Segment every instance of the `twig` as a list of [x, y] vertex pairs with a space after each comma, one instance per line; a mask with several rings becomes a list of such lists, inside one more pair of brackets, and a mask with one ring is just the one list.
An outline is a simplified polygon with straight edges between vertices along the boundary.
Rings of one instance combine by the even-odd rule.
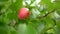
[[54, 12], [55, 12], [55, 9], [54, 9], [50, 12], [49, 12], [43, 16], [42, 16], [38, 18], [42, 18], [45, 17]]

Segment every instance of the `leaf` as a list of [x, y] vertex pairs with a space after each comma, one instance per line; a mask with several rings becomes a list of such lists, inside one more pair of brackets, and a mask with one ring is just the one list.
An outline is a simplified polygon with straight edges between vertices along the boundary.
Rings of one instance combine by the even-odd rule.
[[57, 18], [56, 21], [56, 25], [59, 30], [60, 30], [60, 18]]
[[60, 34], [60, 30], [56, 27], [54, 27], [54, 34]]
[[9, 34], [9, 30], [7, 26], [0, 26], [0, 34]]
[[59, 6], [60, 2], [60, 1], [55, 1], [54, 3], [56, 11], [58, 9], [60, 9], [60, 4]]
[[32, 13], [31, 18], [33, 18], [33, 19], [38, 17], [40, 14], [40, 12], [36, 9], [32, 9]]
[[10, 8], [14, 11], [17, 11], [18, 12], [21, 7], [22, 9], [22, 1], [24, 0], [20, 1], [22, 0], [16, 0], [16, 2], [11, 4]]
[[59, 9], [55, 11], [57, 12], [56, 13], [60, 15], [60, 9]]
[[57, 18], [56, 21], [56, 27], [54, 28], [55, 34], [60, 34], [60, 18]]
[[54, 20], [50, 18], [46, 18], [46, 27], [47, 29], [52, 28], [56, 25], [55, 24]]
[[16, 29], [10, 26], [9, 27], [10, 34], [17, 34], [17, 31], [15, 30]]
[[18, 34], [36, 34], [36, 32], [34, 28], [28, 25], [24, 24], [19, 24], [18, 27]]
[[37, 34], [41, 34], [44, 33], [46, 25], [46, 24], [43, 20], [38, 27], [37, 25]]
[[8, 0], [0, 0], [0, 5], [5, 5], [3, 4], [7, 3]]
[[9, 19], [4, 15], [2, 16], [0, 16], [0, 27], [1, 25], [4, 26], [2, 25], [7, 25], [9, 21]]
[[17, 34], [16, 30], [12, 27], [8, 26], [0, 26], [0, 34]]
[[[42, 5], [43, 5], [43, 7], [46, 7], [42, 10], [46, 9], [46, 11], [50, 11], [50, 10], [54, 9], [54, 4], [50, 2], [52, 1], [50, 0], [43, 0], [39, 3]], [[44, 5], [45, 5], [46, 6], [44, 6]]]
[[22, 0], [16, 0], [16, 2], [14, 3], [12, 2], [11, 6], [10, 4], [11, 13], [8, 14], [9, 17], [11, 14], [11, 18], [16, 20], [17, 22], [18, 20], [18, 13], [20, 9], [21, 7], [22, 9], [22, 1], [24, 0], [20, 1]]
[[7, 1], [9, 0], [0, 0], [0, 2]]

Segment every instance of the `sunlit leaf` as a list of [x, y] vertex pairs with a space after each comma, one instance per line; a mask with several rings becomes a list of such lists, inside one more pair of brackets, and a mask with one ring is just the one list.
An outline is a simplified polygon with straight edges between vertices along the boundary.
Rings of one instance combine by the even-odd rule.
[[18, 34], [36, 34], [36, 30], [32, 27], [28, 25], [24, 24], [19, 24], [18, 29]]

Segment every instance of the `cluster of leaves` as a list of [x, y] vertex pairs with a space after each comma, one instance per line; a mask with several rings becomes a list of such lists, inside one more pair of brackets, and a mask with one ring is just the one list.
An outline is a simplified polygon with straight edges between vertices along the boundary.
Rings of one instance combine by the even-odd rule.
[[[40, 0], [42, 1], [38, 0], [0, 0], [0, 33], [3, 34], [60, 34], [60, 7], [59, 3], [60, 5], [60, 0], [54, 0], [52, 3], [52, 0]], [[18, 13], [20, 8], [24, 8], [23, 7], [29, 8], [29, 10], [31, 13], [28, 19], [22, 20], [21, 21], [18, 17]], [[38, 2], [37, 3], [37, 1], [38, 1]]]

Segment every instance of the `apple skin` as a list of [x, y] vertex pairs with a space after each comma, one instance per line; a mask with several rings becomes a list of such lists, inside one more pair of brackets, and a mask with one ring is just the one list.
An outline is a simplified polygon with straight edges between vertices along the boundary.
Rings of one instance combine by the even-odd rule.
[[22, 8], [19, 10], [18, 17], [19, 19], [23, 20], [29, 17], [29, 9], [27, 8]]

